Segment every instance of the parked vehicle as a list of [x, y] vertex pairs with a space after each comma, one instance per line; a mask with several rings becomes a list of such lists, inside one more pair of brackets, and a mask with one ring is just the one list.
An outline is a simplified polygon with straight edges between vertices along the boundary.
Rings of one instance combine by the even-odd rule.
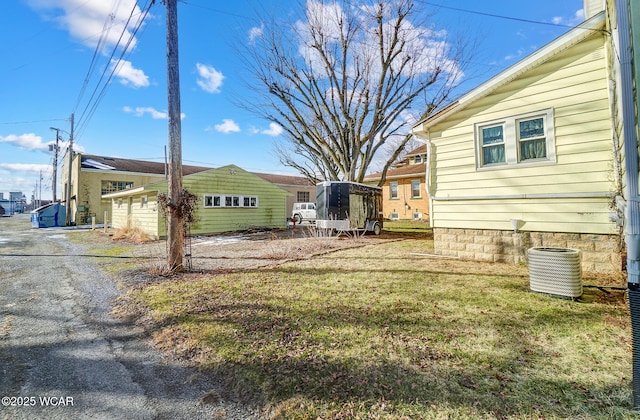
[[316, 204], [311, 202], [301, 202], [299, 203], [294, 203], [292, 211], [292, 219], [296, 224], [300, 224], [304, 221], [315, 222], [316, 218]]
[[338, 231], [361, 230], [372, 232], [377, 235], [381, 233], [383, 225], [382, 198], [382, 188], [352, 182], [328, 181], [317, 184], [316, 189], [316, 208], [317, 214], [316, 227], [320, 229], [328, 229]]

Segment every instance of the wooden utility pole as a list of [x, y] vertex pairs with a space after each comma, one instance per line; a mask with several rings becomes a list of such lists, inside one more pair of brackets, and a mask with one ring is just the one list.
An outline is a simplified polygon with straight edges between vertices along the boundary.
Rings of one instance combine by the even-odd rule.
[[71, 188], [72, 175], [73, 157], [73, 151], [74, 129], [74, 114], [72, 113], [70, 118], [71, 128], [69, 142], [67, 151], [69, 159], [67, 174], [67, 182], [65, 194], [65, 202], [66, 210], [65, 225], [67, 226], [71, 225], [71, 215], [70, 198], [72, 189]]
[[166, 10], [167, 81], [168, 87], [168, 136], [169, 154], [168, 177], [168, 190], [169, 212], [167, 229], [168, 251], [168, 269], [173, 272], [183, 270], [183, 241], [184, 229], [182, 216], [177, 210], [182, 199], [182, 168], [181, 145], [181, 120], [180, 99], [178, 45], [177, 0], [165, 0]]
[[56, 196], [57, 190], [57, 167], [58, 163], [59, 139], [59, 128], [49, 127], [56, 132], [56, 137], [55, 144], [50, 147], [50, 151], [52, 148], [54, 152], [53, 171], [52, 194], [54, 203], [58, 201]]

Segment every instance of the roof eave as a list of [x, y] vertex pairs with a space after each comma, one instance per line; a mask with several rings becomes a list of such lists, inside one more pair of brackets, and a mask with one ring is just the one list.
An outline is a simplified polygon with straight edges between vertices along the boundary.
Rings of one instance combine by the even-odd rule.
[[118, 198], [136, 194], [140, 193], [145, 191], [145, 186], [140, 186], [142, 187], [139, 187], [128, 189], [123, 190], [111, 193], [102, 195], [101, 198], [103, 199], [107, 199]]
[[525, 58], [463, 95], [439, 112], [427, 117], [415, 125], [411, 131], [415, 134], [426, 132], [431, 127], [453, 114], [465, 108], [474, 102], [488, 95], [533, 68], [547, 61], [561, 52], [579, 43], [590, 36], [594, 31], [603, 29], [605, 21], [605, 12], [603, 11], [567, 32]]

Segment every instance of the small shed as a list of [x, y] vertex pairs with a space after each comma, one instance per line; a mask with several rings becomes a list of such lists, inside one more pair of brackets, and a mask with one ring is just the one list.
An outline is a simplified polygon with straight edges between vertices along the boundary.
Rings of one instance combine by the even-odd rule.
[[66, 212], [65, 207], [59, 203], [51, 203], [35, 209], [31, 213], [31, 221], [32, 227], [36, 228], [59, 227], [66, 225]]
[[[285, 228], [287, 215], [286, 210], [286, 199], [291, 193], [261, 178], [234, 165], [218, 168], [183, 176], [183, 188], [198, 196], [198, 221], [192, 225], [190, 231], [192, 235], [204, 235], [255, 228]], [[169, 184], [165, 181], [136, 188], [103, 195], [102, 199], [112, 199], [112, 227], [117, 228], [128, 228], [137, 227], [156, 238], [166, 238], [166, 224], [159, 207], [158, 194], [167, 192]]]

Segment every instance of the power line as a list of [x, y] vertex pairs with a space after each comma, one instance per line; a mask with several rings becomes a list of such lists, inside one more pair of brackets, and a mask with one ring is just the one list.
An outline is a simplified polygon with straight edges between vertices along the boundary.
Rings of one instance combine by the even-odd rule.
[[29, 124], [45, 122], [64, 121], [68, 121], [68, 118], [61, 118], [57, 119], [52, 119], [40, 120], [24, 121], [4, 122], [0, 122], [0, 125], [12, 125], [25, 124]]
[[544, 25], [559, 27], [570, 28], [575, 28], [575, 25], [569, 25], [557, 23], [533, 20], [508, 16], [489, 13], [454, 7], [437, 4], [432, 2], [428, 2], [428, 4], [425, 0], [421, 0], [426, 5], [427, 5], [444, 9], [479, 15], [484, 16], [501, 19], [510, 20], [528, 23]]
[[[108, 23], [112, 23], [115, 17], [115, 13], [112, 11], [105, 19], [102, 31], [99, 38], [95, 48], [93, 56], [86, 75], [81, 89], [76, 102], [74, 109], [77, 109], [81, 99], [88, 85], [91, 74], [94, 72], [98, 57], [102, 49], [108, 32], [112, 26]], [[115, 3], [112, 10], [116, 10], [117, 7]], [[121, 4], [119, 1], [117, 5]]]
[[260, 20], [254, 17], [246, 16], [234, 13], [232, 13], [222, 10], [209, 7], [194, 3], [190, 1], [183, 0], [181, 3], [191, 6], [214, 12], [217, 14], [222, 14], [235, 17], [254, 21], [258, 22]]
[[[104, 97], [112, 79], [115, 73], [119, 69], [119, 64], [125, 55], [130, 53], [129, 47], [135, 38], [135, 36], [141, 27], [150, 9], [154, 2], [152, 1], [146, 4], [143, 13], [138, 14], [139, 18], [135, 24], [133, 29], [125, 45], [121, 48], [121, 52], [115, 64], [111, 66], [111, 70], [106, 80], [100, 89], [100, 85], [109, 70], [108, 67], [104, 69], [89, 101], [82, 112], [78, 124], [78, 130], [79, 136], [95, 113], [99, 104]], [[124, 36], [134, 15], [137, 4], [135, 4], [124, 26], [117, 43], [114, 47], [108, 61], [111, 63], [116, 52], [121, 45]]]

